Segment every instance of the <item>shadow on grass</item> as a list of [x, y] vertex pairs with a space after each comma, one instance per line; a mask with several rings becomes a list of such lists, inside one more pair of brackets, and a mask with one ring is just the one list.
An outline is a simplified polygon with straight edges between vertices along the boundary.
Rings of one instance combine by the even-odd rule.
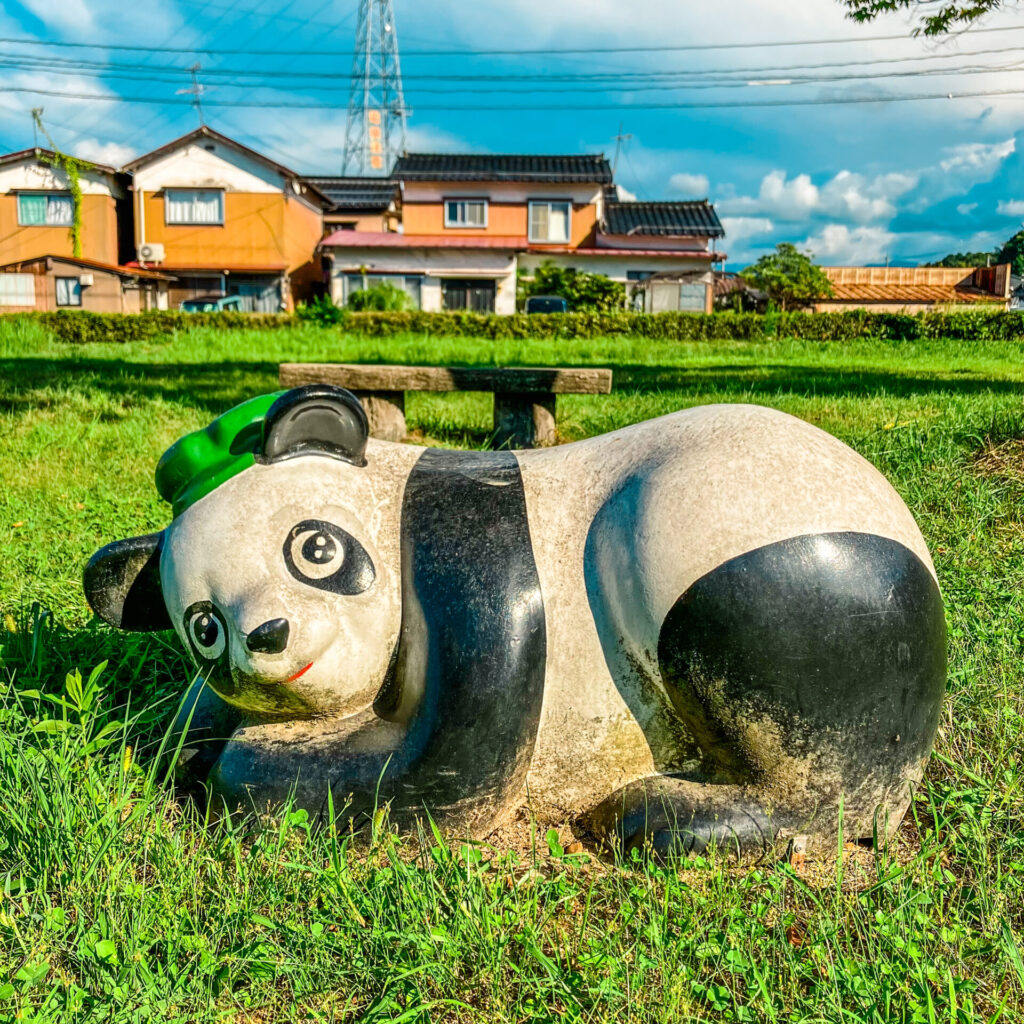
[[[17, 413], [45, 405], [48, 399], [38, 392], [55, 387], [81, 386], [130, 403], [132, 399], [163, 399], [218, 414], [252, 395], [277, 388], [278, 363], [271, 361], [222, 361], [214, 363], [151, 363], [96, 359], [60, 359], [30, 358], [0, 361], [0, 411]], [[612, 365], [614, 372], [613, 392], [701, 391], [723, 394], [770, 395], [786, 392], [798, 395], [861, 396], [876, 393], [891, 395], [970, 394], [989, 392], [1024, 394], [1024, 382], [955, 371], [907, 374], [895, 370], [822, 367], [786, 363], [736, 364], [693, 367], [679, 366]], [[553, 365], [578, 365], [577, 361]]]

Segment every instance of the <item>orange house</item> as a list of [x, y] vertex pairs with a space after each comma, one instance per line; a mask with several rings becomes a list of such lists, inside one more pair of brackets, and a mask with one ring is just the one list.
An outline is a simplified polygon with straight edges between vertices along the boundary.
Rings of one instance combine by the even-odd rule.
[[328, 201], [319, 190], [293, 171], [210, 128], [204, 126], [130, 162], [125, 168], [133, 177], [136, 265], [172, 274], [171, 305], [174, 309], [185, 299], [208, 294], [240, 295], [247, 309], [266, 313], [292, 309], [295, 302], [308, 296], [322, 276], [315, 252], [322, 235], [322, 212]]
[[399, 187], [399, 231], [364, 230], [361, 226], [329, 233], [321, 247], [331, 262], [332, 297], [340, 304], [359, 288], [385, 280], [404, 288], [417, 309], [515, 312], [518, 272], [528, 276], [546, 261], [620, 280], [640, 303], [645, 300], [641, 283], [654, 275], [671, 273], [679, 277], [667, 308], [710, 311], [712, 264], [725, 258], [710, 244], [725, 234], [712, 206], [706, 200], [639, 203], [622, 197], [614, 184], [611, 167], [603, 155], [459, 154], [405, 154], [397, 160], [390, 177]]
[[[73, 217], [73, 202], [68, 177], [56, 164], [55, 154], [47, 149], [33, 148], [0, 156], [0, 266], [43, 256], [73, 256], [71, 233]], [[82, 257], [109, 265], [120, 264], [118, 206], [127, 202], [126, 179], [110, 167], [90, 163], [80, 171]]]

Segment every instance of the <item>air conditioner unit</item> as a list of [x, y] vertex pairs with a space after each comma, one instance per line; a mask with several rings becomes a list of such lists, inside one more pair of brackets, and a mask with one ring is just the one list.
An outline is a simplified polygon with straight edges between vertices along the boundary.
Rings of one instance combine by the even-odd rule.
[[90, 272], [80, 274], [79, 279], [79, 285], [82, 287], [89, 287], [94, 285], [94, 275]]
[[163, 243], [156, 243], [142, 242], [137, 247], [137, 254], [140, 262], [149, 263], [156, 263], [163, 262], [165, 258], [165, 249]]

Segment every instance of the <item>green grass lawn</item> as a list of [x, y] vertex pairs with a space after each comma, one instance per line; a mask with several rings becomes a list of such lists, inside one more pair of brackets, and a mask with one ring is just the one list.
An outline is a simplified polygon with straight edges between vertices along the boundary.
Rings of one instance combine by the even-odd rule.
[[[75, 348], [51, 342], [37, 327], [0, 321], [0, 879], [0, 1021], [508, 1020], [581, 1021], [1024, 1021], [1024, 645], [1024, 343], [658, 343], [625, 339], [526, 342], [350, 337], [314, 327], [269, 333], [196, 331], [159, 342]], [[946, 600], [950, 640], [949, 690], [935, 756], [898, 841], [886, 851], [843, 850], [824, 864], [765, 863], [740, 869], [717, 859], [617, 865], [561, 850], [570, 836], [538, 836], [528, 853], [394, 837], [383, 826], [369, 852], [336, 835], [310, 832], [301, 812], [257, 828], [250, 822], [207, 828], [195, 807], [174, 802], [157, 754], [162, 731], [192, 673], [172, 636], [119, 634], [90, 622], [78, 580], [89, 553], [112, 539], [161, 528], [169, 518], [152, 485], [155, 462], [170, 442], [248, 396], [275, 388], [278, 361], [307, 359], [475, 364], [602, 365], [616, 370], [612, 395], [559, 399], [559, 431], [569, 441], [697, 403], [758, 402], [798, 415], [841, 437], [886, 473], [915, 513], [932, 550]], [[408, 402], [409, 425], [437, 445], [484, 446], [490, 429], [490, 397], [417, 395]]]

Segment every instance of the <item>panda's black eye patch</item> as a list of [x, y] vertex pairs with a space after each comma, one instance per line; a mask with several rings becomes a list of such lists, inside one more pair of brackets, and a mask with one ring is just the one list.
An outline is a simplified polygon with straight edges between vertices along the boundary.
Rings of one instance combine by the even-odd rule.
[[227, 632], [223, 618], [210, 601], [200, 601], [192, 603], [186, 610], [183, 617], [186, 634], [189, 642], [199, 658], [207, 662], [213, 662], [219, 660], [226, 650], [227, 642]]
[[296, 524], [289, 532], [283, 547], [284, 560], [289, 571], [294, 578], [312, 587], [341, 595], [356, 595], [368, 589], [375, 579], [375, 569], [369, 555], [360, 543], [345, 530], [327, 521], [316, 519], [309, 519]]

